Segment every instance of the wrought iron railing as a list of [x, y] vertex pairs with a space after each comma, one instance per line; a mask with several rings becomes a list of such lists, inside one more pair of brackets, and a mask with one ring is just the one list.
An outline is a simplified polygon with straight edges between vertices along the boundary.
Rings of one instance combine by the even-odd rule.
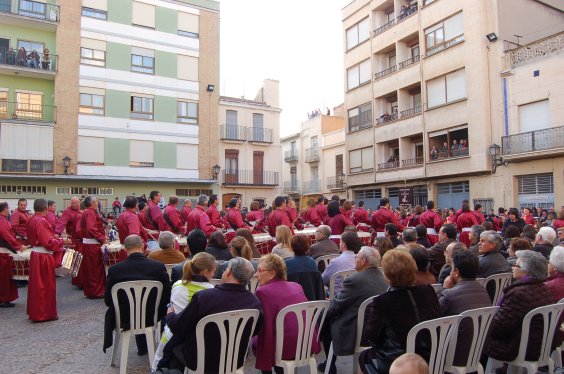
[[424, 158], [425, 157], [421, 156], [419, 157], [418, 157], [407, 159], [402, 160], [402, 166], [405, 167], [417, 165], [422, 165], [424, 162]]
[[59, 15], [60, 7], [55, 4], [51, 4], [44, 2], [26, 0], [12, 1], [0, 1], [0, 13], [7, 13], [30, 18], [53, 22], [59, 22]]
[[456, 37], [444, 42], [441, 44], [432, 48], [428, 49], [425, 54], [427, 58], [442, 51], [449, 48], [461, 43], [465, 41], [464, 35], [460, 35]]
[[297, 149], [293, 149], [285, 151], [284, 158], [285, 162], [293, 162], [298, 161], [298, 153]]
[[15, 121], [42, 122], [56, 122], [56, 107], [47, 105], [33, 104], [17, 102], [0, 101], [0, 119], [10, 119]]
[[15, 50], [11, 48], [2, 47], [0, 50], [0, 64], [12, 66], [16, 68], [34, 69], [34, 70], [55, 72], [57, 69], [57, 56], [49, 53], [44, 53], [44, 51], [26, 51], [23, 47], [18, 50]]
[[383, 124], [394, 121], [398, 119], [398, 112], [390, 114], [385, 114], [381, 116], [377, 119], [377, 124]]
[[419, 106], [406, 110], [400, 112], [401, 118], [406, 117], [412, 116], [416, 114], [421, 113], [422, 107], [420, 106]]
[[273, 130], [268, 128], [254, 127], [249, 127], [248, 129], [247, 140], [251, 142], [268, 143], [272, 143], [273, 141]]
[[373, 33], [374, 33], [374, 37], [375, 36], [385, 31], [390, 28], [395, 24], [395, 20], [392, 20], [387, 23], [375, 29]]
[[420, 57], [421, 56], [417, 55], [399, 63], [398, 65], [399, 69], [402, 69], [413, 64], [420, 61]]
[[386, 76], [391, 74], [397, 70], [397, 66], [395, 65], [392, 66], [386, 69], [375, 74], [375, 79], [379, 79]]
[[269, 171], [241, 170], [222, 170], [222, 183], [226, 185], [244, 185], [267, 186], [275, 186], [279, 185], [279, 172]]
[[395, 169], [399, 167], [399, 160], [395, 160], [397, 161], [392, 161], [378, 164], [378, 170], [380, 170]]
[[560, 51], [564, 49], [564, 32], [528, 44], [506, 52], [505, 58], [507, 67], [514, 67], [521, 64], [541, 57], [545, 57], [558, 54]]
[[304, 181], [303, 189], [303, 193], [306, 194], [317, 193], [321, 193], [321, 182], [319, 179], [315, 179], [305, 182]]
[[220, 125], [220, 139], [223, 140], [246, 141], [247, 139], [246, 134], [247, 136], [247, 128], [243, 126], [233, 125]]
[[548, 150], [560, 148], [564, 148], [564, 126], [556, 127], [528, 132], [512, 135], [502, 137], [502, 155], [511, 155], [531, 152]]
[[290, 180], [292, 181], [285, 181], [284, 183], [283, 192], [286, 193], [299, 193], [300, 191], [299, 185], [299, 181], [295, 180]]
[[326, 177], [327, 183], [327, 188], [330, 189], [342, 189], [346, 188], [345, 175], [341, 175], [337, 176]]
[[319, 153], [319, 148], [317, 147], [314, 147], [306, 149], [305, 162], [317, 162], [320, 160]]
[[469, 149], [470, 148], [466, 147], [465, 148], [461, 148], [445, 150], [436, 151], [436, 152], [431, 151], [430, 156], [430, 160], [433, 161], [447, 159], [462, 157], [465, 157], [469, 155]]
[[404, 9], [403, 12], [400, 12], [400, 15], [397, 17], [398, 23], [404, 20], [414, 14], [417, 13], [418, 9], [418, 4], [416, 0], [414, 3]]

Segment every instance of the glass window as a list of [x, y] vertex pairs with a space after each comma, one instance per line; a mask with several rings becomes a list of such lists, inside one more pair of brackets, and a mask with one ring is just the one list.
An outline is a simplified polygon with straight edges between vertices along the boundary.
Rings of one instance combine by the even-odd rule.
[[106, 20], [107, 20], [107, 12], [103, 10], [100, 10], [86, 7], [82, 7], [82, 16], [99, 19]]
[[371, 79], [370, 60], [368, 59], [359, 64], [352, 67], [347, 70], [347, 81], [349, 90], [357, 87], [362, 84], [370, 81]]
[[149, 74], [154, 74], [154, 58], [147, 56], [143, 56], [132, 54], [131, 57], [131, 70], [137, 72]]
[[350, 49], [368, 39], [370, 36], [369, 18], [368, 17], [346, 30], [347, 45], [347, 49]]
[[26, 51], [28, 53], [32, 52], [34, 50], [40, 53], [42, 53], [44, 49], [44, 45], [43, 43], [30, 41], [19, 40], [18, 43], [18, 49], [23, 47]]
[[194, 102], [190, 102], [178, 101], [177, 104], [177, 122], [182, 123], [193, 124], [197, 124], [198, 120], [198, 104]]
[[43, 117], [42, 95], [40, 94], [25, 93], [17, 92], [16, 95], [16, 108], [15, 113], [18, 117], [32, 119], [42, 119]]
[[366, 147], [366, 148], [354, 150], [349, 152], [349, 167], [351, 173], [373, 170], [374, 166], [373, 147]]
[[8, 112], [8, 92], [6, 91], [0, 91], [0, 118], [7, 118]]
[[146, 119], [153, 120], [153, 98], [133, 96], [131, 98], [131, 118]]
[[462, 99], [466, 97], [466, 89], [465, 70], [461, 69], [440, 77], [430, 80], [427, 82], [428, 108], [430, 108]]
[[105, 51], [81, 47], [81, 63], [84, 64], [105, 67]]
[[79, 112], [85, 114], [89, 114], [104, 115], [104, 96], [100, 95], [81, 93], [80, 96], [80, 105]]

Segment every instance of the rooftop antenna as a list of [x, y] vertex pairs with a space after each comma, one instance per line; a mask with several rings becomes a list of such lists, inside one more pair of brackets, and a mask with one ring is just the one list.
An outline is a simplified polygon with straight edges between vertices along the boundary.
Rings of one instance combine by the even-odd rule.
[[520, 44], [520, 39], [524, 37], [523, 36], [514, 34], [513, 37], [514, 35], [517, 39], [517, 45], [518, 47], [522, 46]]

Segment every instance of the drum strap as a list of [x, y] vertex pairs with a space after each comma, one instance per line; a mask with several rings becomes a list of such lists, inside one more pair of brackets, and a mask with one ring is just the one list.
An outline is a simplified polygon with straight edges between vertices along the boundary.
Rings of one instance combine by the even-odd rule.
[[470, 232], [471, 230], [471, 228], [462, 228], [462, 232]]
[[0, 239], [0, 249], [3, 249], [9, 251], [11, 253], [17, 253], [16, 249], [15, 251], [11, 246], [9, 246], [7, 242], [6, 242], [2, 239]]
[[83, 244], [100, 244], [98, 240], [91, 238], [83, 238], [82, 240]]
[[6, 248], [2, 247], [0, 247], [0, 253], [7, 254], [14, 254], [18, 252], [13, 252], [10, 250]]

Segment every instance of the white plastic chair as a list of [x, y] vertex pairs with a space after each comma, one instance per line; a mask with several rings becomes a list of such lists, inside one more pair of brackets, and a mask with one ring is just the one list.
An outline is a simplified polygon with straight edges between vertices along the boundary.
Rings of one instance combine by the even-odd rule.
[[[554, 363], [550, 356], [554, 334], [558, 326], [560, 316], [564, 310], [564, 303], [558, 303], [540, 307], [534, 309], [528, 313], [523, 320], [519, 350], [518, 354], [515, 360], [508, 362], [510, 370], [512, 366], [524, 367], [529, 374], [533, 374], [537, 373], [539, 367], [548, 366], [550, 374], [554, 373]], [[531, 321], [536, 315], [541, 315], [543, 319], [543, 334], [540, 355], [537, 361], [525, 361], [527, 349]], [[499, 366], [500, 361], [494, 359], [490, 357], [487, 364], [486, 373], [490, 373], [493, 368]]]
[[[562, 352], [564, 349], [564, 342], [562, 342], [560, 346], [556, 347], [552, 354], [552, 358], [554, 362], [555, 366], [555, 368], [561, 368], [563, 367], [562, 358]], [[557, 303], [564, 303], [564, 299], [562, 299]], [[561, 327], [557, 326], [557, 329]]]
[[213, 278], [209, 280], [210, 284], [212, 284], [214, 287], [220, 284], [221, 284], [221, 279]]
[[431, 284], [431, 285], [433, 288], [435, 292], [436, 293], [440, 292], [443, 288], [443, 285], [439, 283], [435, 284]]
[[255, 294], [256, 290], [257, 289], [259, 285], [258, 280], [257, 278], [253, 276], [250, 280], [248, 286], [249, 291], [254, 294]]
[[337, 279], [340, 278], [345, 279], [356, 272], [356, 270], [345, 270], [336, 273], [331, 276], [329, 284], [329, 299], [331, 300], [334, 298], [335, 294], [335, 284]]
[[[247, 352], [251, 341], [251, 337], [256, 325], [260, 312], [255, 309], [244, 309], [214, 314], [206, 316], [199, 321], [196, 327], [196, 338], [199, 343], [197, 346], [197, 367], [194, 372], [185, 367], [184, 374], [201, 374], [205, 373], [205, 336], [204, 332], [207, 325], [211, 323], [215, 324], [218, 328], [221, 339], [221, 347], [219, 347], [219, 363], [218, 374], [230, 374], [232, 373], [243, 374], [244, 361], [242, 366], [238, 368], [238, 362], [241, 343], [246, 344], [245, 352]], [[214, 352], [218, 350], [218, 347], [213, 347]], [[243, 336], [246, 330], [249, 335]], [[249, 322], [251, 329], [244, 329], [249, 326]]]
[[[317, 373], [316, 360], [316, 354], [311, 352], [312, 341], [319, 341], [319, 334], [322, 328], [330, 302], [323, 299], [323, 301], [313, 301], [296, 304], [285, 307], [278, 314], [276, 320], [276, 338], [275, 365], [283, 368], [285, 373], [294, 373], [296, 368], [304, 366], [309, 366], [311, 373]], [[298, 330], [295, 357], [293, 360], [283, 360], [282, 355], [284, 340], [284, 320], [287, 314], [293, 314], [297, 320], [297, 324]]]
[[463, 316], [460, 323], [466, 318], [472, 319], [473, 331], [472, 341], [468, 355], [466, 365], [462, 367], [453, 366], [453, 364], [456, 348], [456, 342], [451, 345], [448, 353], [447, 364], [445, 368], [446, 372], [457, 374], [464, 374], [473, 372], [484, 373], [483, 367], [480, 363], [480, 359], [483, 347], [489, 327], [495, 315], [500, 308], [497, 306], [492, 306], [465, 311], [459, 315]]
[[495, 282], [495, 289], [494, 296], [492, 302], [492, 306], [496, 306], [498, 303], [501, 297], [503, 289], [508, 286], [511, 281], [512, 277], [512, 273], [501, 273], [499, 274], [495, 274], [488, 277], [483, 280], [483, 285], [487, 290], [487, 285], [491, 282]]
[[457, 315], [430, 320], [419, 323], [410, 330], [407, 337], [406, 349], [406, 353], [416, 353], [416, 339], [419, 332], [423, 330], [428, 330], [431, 338], [431, 347], [429, 363], [429, 374], [443, 374], [447, 359], [447, 352], [451, 346], [456, 345], [458, 325], [463, 316]]
[[[111, 366], [115, 366], [115, 360], [117, 356], [118, 347], [121, 341], [122, 347], [120, 361], [120, 374], [125, 374], [127, 370], [127, 364], [130, 339], [131, 335], [145, 334], [146, 338], [150, 366], [154, 360], [155, 342], [160, 332], [160, 324], [158, 320], [158, 311], [162, 293], [162, 284], [157, 281], [141, 280], [143, 281], [136, 281], [122, 282], [115, 285], [111, 288], [112, 299], [115, 311], [116, 324], [115, 333], [115, 340], [113, 346], [111, 361]], [[122, 331], [120, 313], [120, 306], [118, 300], [118, 292], [123, 293], [127, 296], [129, 307], [129, 313], [130, 329]], [[147, 310], [147, 304], [149, 300], [149, 296], [154, 289], [156, 289], [156, 293], [154, 313], [152, 320], [152, 326], [147, 326], [146, 322]]]
[[316, 259], [315, 258], [316, 266], [318, 269], [319, 267], [319, 263], [323, 262], [326, 269], [327, 267], [330, 262], [331, 261], [340, 256], [338, 255], [340, 254], [332, 254], [330, 255], [325, 255], [321, 256]]

